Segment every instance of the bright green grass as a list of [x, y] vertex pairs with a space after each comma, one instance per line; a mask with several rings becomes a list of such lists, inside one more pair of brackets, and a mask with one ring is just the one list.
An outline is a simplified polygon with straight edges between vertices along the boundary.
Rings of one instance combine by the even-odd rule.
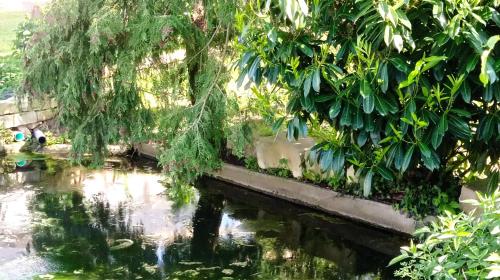
[[25, 12], [0, 11], [0, 56], [4, 56], [8, 55], [12, 52], [13, 44], [13, 40], [15, 39], [17, 26], [24, 20], [25, 16]]

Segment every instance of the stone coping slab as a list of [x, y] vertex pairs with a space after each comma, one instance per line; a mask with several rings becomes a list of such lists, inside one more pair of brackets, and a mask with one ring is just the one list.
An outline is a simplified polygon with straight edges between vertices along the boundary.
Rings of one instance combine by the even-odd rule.
[[331, 190], [321, 188], [314, 185], [290, 179], [283, 178], [255, 172], [242, 167], [224, 163], [221, 169], [211, 174], [215, 178], [253, 190], [329, 213], [342, 216], [378, 227], [406, 234], [412, 234], [419, 225], [419, 222], [400, 213], [390, 205], [382, 203], [341, 194]]

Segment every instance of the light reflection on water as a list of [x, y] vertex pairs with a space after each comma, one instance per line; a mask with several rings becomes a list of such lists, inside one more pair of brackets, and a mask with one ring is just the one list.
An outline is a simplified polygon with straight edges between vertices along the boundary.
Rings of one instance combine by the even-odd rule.
[[360, 226], [343, 220], [322, 215], [306, 209], [237, 188], [209, 179], [201, 180], [195, 191], [183, 187], [167, 190], [161, 182], [161, 177], [155, 170], [144, 165], [123, 161], [111, 163], [103, 170], [90, 170], [80, 167], [72, 167], [61, 161], [34, 161], [28, 166], [0, 175], [0, 279], [30, 279], [37, 277], [60, 279], [223, 279], [318, 279], [369, 279], [392, 278], [384, 266], [404, 240], [396, 236]]

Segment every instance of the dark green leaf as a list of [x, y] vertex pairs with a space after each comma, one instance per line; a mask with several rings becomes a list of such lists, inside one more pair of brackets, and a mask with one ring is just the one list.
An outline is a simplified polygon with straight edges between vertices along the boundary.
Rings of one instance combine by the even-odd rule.
[[470, 128], [466, 120], [464, 120], [464, 119], [451, 114], [449, 114], [448, 117], [448, 121], [450, 132], [455, 136], [460, 139], [466, 140], [470, 140], [472, 136]]
[[365, 79], [360, 82], [360, 93], [363, 97], [364, 98], [368, 96], [372, 95], [373, 92], [369, 82], [369, 81]]
[[430, 157], [431, 155], [431, 151], [429, 147], [424, 142], [420, 142], [418, 143], [419, 149], [421, 153], [424, 157]]
[[440, 145], [442, 141], [444, 134], [441, 133], [438, 127], [435, 127], [433, 130], [431, 137], [431, 142], [434, 149], [437, 149]]
[[479, 137], [480, 140], [489, 141], [493, 135], [497, 124], [496, 123], [493, 115], [486, 115], [480, 122], [477, 133], [478, 133]]
[[471, 90], [468, 82], [465, 81], [462, 86], [460, 91], [462, 98], [466, 103], [470, 103], [471, 99]]
[[352, 123], [352, 118], [351, 114], [350, 105], [349, 107], [348, 105], [344, 107], [340, 121], [340, 125], [343, 126], [350, 126]]
[[447, 117], [446, 115], [442, 115], [440, 119], [439, 125], [438, 126], [438, 130], [441, 135], [444, 135], [445, 133], [448, 129], [448, 122]]
[[409, 166], [409, 165], [411, 161], [415, 146], [413, 145], [412, 144], [406, 152], [404, 156], [404, 158], [401, 167], [401, 172], [405, 172]]
[[433, 151], [432, 151], [429, 156], [424, 156], [426, 155], [422, 154], [421, 158], [425, 166], [431, 171], [439, 168], [440, 160], [437, 154]]
[[303, 53], [309, 57], [313, 58], [313, 51], [310, 47], [306, 45], [301, 43], [300, 45], [299, 43], [299, 48]]
[[363, 127], [363, 114], [361, 110], [357, 110], [353, 125], [354, 130], [355, 129], [359, 129]]
[[395, 149], [394, 164], [396, 168], [396, 169], [401, 170], [404, 160], [404, 149], [402, 145], [403, 144], [398, 144]]
[[368, 136], [366, 132], [365, 131], [361, 131], [358, 135], [357, 140], [357, 145], [361, 147], [366, 143]]
[[311, 86], [311, 81], [312, 83], [311, 76], [307, 76], [307, 77], [304, 82], [303, 86], [303, 90], [304, 96], [305, 97], [307, 98], [309, 94]]
[[340, 112], [341, 108], [341, 100], [339, 99], [330, 107], [329, 112], [329, 116], [332, 120], [336, 118]]
[[383, 62], [380, 67], [379, 74], [379, 79], [383, 80], [382, 81], [380, 88], [382, 91], [382, 92], [386, 93], [388, 89], [389, 79], [387, 63], [385, 62]]
[[393, 179], [394, 181], [394, 176], [392, 172], [387, 168], [383, 166], [378, 166], [377, 169], [377, 171], [384, 179], [392, 181]]
[[334, 154], [334, 157], [332, 163], [332, 168], [336, 173], [340, 173], [344, 166], [345, 161], [345, 157], [344, 153], [341, 149], [337, 149]]
[[333, 158], [333, 151], [330, 149], [327, 150], [322, 152], [321, 155], [320, 162], [319, 162], [321, 170], [323, 171], [327, 171], [331, 169]]

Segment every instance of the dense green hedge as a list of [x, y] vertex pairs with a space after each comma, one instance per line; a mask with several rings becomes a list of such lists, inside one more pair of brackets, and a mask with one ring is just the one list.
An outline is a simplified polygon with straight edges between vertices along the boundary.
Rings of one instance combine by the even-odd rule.
[[500, 146], [500, 115], [499, 111], [500, 91], [499, 71], [500, 27], [499, 1], [427, 0], [423, 1], [325, 0], [298, 0], [262, 1], [250, 0], [237, 14], [237, 26], [240, 32], [239, 47], [241, 54], [238, 66], [241, 70], [240, 83], [247, 77], [257, 84], [267, 82], [279, 85], [289, 91], [288, 118], [288, 137], [295, 138], [307, 134], [307, 124], [318, 123], [334, 127], [338, 133], [325, 139], [313, 148], [309, 159], [318, 163], [324, 171], [344, 172], [348, 166], [354, 166], [364, 179], [364, 195], [370, 194], [373, 175], [389, 179], [422, 180], [446, 184], [442, 176], [452, 171], [461, 176], [483, 173], [489, 176], [491, 188], [498, 186]]

